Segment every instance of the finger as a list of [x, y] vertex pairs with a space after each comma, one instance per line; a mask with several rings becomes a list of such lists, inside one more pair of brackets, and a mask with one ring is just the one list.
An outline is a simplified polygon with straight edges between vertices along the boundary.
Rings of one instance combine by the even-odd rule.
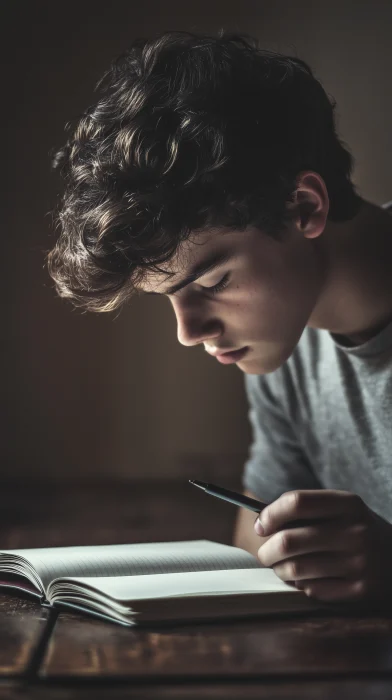
[[367, 588], [362, 580], [350, 580], [342, 578], [326, 578], [324, 579], [305, 580], [299, 581], [296, 587], [304, 591], [307, 596], [314, 598], [322, 602], [358, 602], [365, 599], [367, 595]]
[[260, 547], [257, 555], [261, 564], [266, 567], [272, 567], [284, 560], [306, 554], [319, 554], [323, 552], [347, 553], [349, 556], [358, 555], [363, 548], [363, 536], [362, 528], [356, 524], [347, 525], [343, 531], [339, 523], [334, 522], [330, 523], [316, 524], [301, 528], [282, 530], [271, 535]]
[[356, 570], [356, 557], [348, 557], [329, 552], [321, 554], [308, 554], [300, 556], [280, 562], [273, 566], [273, 570], [277, 576], [286, 582], [293, 580], [297, 582], [318, 579], [336, 577], [350, 577]]
[[366, 507], [361, 498], [355, 494], [346, 491], [328, 490], [298, 490], [285, 493], [269, 505], [261, 512], [259, 519], [262, 526], [264, 535], [274, 532], [291, 521], [305, 519], [325, 519], [343, 517], [350, 517], [365, 513]]

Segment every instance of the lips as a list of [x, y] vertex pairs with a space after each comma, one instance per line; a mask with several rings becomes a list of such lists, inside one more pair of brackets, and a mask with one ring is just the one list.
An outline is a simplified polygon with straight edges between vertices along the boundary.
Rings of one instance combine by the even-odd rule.
[[243, 348], [235, 351], [218, 354], [214, 355], [218, 361], [223, 364], [230, 364], [235, 363], [241, 360], [247, 353], [249, 349], [247, 346]]

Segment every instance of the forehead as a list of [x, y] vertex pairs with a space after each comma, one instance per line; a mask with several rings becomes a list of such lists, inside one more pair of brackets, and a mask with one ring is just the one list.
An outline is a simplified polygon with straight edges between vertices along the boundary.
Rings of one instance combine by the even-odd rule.
[[228, 252], [234, 247], [235, 243], [232, 231], [214, 230], [195, 233], [188, 239], [181, 243], [176, 253], [169, 261], [158, 265], [162, 272], [152, 271], [147, 271], [143, 275], [143, 279], [137, 285], [138, 291], [164, 293], [164, 289], [173, 285], [185, 277], [194, 266], [203, 261], [208, 257], [220, 252]]

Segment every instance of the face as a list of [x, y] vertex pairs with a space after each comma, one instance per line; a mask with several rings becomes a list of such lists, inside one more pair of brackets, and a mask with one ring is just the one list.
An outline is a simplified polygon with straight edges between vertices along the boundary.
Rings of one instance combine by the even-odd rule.
[[[175, 258], [162, 267], [175, 273], [171, 278], [162, 273], [149, 273], [140, 288], [148, 293], [167, 294], [176, 316], [179, 342], [186, 346], [203, 345], [206, 350], [224, 364], [235, 363], [246, 374], [264, 374], [275, 370], [287, 360], [296, 346], [314, 308], [320, 289], [321, 280], [320, 267], [314, 241], [305, 237], [293, 227], [287, 231], [281, 240], [276, 240], [253, 228], [233, 232], [211, 231], [199, 234], [183, 244]], [[177, 291], [170, 289], [182, 283], [193, 268], [206, 260], [224, 255], [220, 264]], [[225, 357], [224, 353], [241, 351]]]

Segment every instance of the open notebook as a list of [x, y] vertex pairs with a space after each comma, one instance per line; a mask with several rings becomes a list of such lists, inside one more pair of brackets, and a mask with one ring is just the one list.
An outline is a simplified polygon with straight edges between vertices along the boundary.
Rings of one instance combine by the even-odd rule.
[[262, 568], [254, 557], [242, 549], [205, 540], [196, 541], [126, 544], [103, 546], [84, 546], [0, 551], [0, 586], [17, 588], [40, 598], [43, 605], [71, 607], [127, 625], [152, 622], [245, 616], [312, 609], [318, 606], [303, 593], [285, 584], [269, 569]]

